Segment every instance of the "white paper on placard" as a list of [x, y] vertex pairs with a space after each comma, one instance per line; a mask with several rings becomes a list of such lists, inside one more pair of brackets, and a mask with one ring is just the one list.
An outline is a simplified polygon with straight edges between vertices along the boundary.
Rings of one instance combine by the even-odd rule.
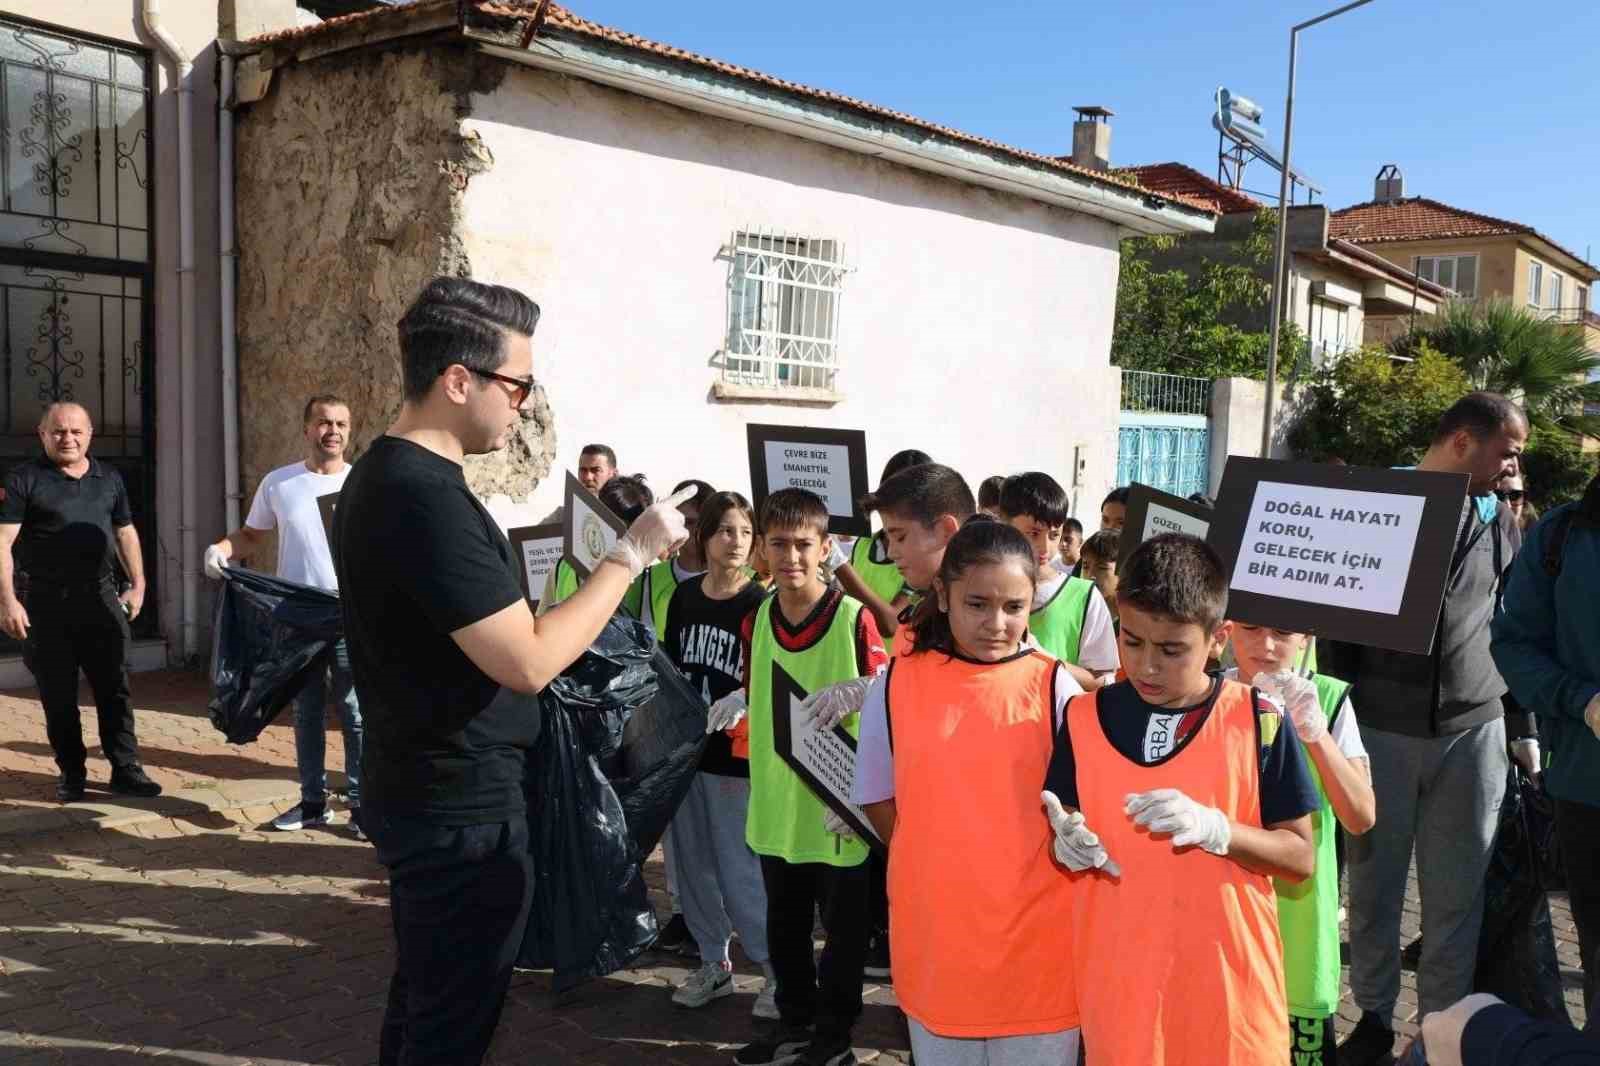
[[767, 488], [769, 494], [787, 488], [799, 488], [811, 491], [823, 499], [831, 516], [850, 516], [856, 513], [851, 491], [849, 450], [846, 446], [775, 441], [765, 441]]
[[574, 531], [574, 553], [586, 571], [592, 573], [600, 564], [615, 545], [618, 536], [608, 523], [601, 519], [580, 497], [574, 496], [572, 500], [573, 515], [570, 520]]
[[1152, 501], [1148, 504], [1141, 543], [1159, 535], [1171, 533], [1182, 533], [1205, 539], [1211, 523]]
[[1331, 606], [1395, 615], [1400, 611], [1426, 498], [1422, 496], [1320, 487], [1261, 481], [1256, 489], [1231, 582], [1232, 589]]
[[530, 598], [537, 600], [542, 596], [549, 573], [563, 556], [563, 536], [558, 536], [529, 540], [521, 542], [522, 560], [527, 578], [527, 587], [530, 591]]
[[854, 780], [856, 751], [837, 730], [819, 731], [812, 728], [809, 715], [801, 709], [803, 697], [790, 692], [787, 710], [792, 741], [792, 754], [809, 772], [814, 780], [813, 787], [818, 783], [830, 793], [832, 797], [820, 797], [835, 809], [847, 808], [859, 824], [858, 831], [865, 829], [876, 839], [881, 840], [862, 809], [849, 801]]

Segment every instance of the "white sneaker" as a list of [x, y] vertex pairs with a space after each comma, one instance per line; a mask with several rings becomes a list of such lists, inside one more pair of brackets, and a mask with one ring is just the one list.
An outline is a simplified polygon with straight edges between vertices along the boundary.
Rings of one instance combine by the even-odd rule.
[[734, 992], [731, 968], [731, 963], [725, 961], [718, 963], [706, 963], [684, 980], [671, 998], [675, 1005], [688, 1008], [699, 1008], [716, 999], [730, 995]]
[[775, 1000], [776, 982], [774, 978], [764, 978], [762, 986], [753, 1006], [752, 1014], [756, 1019], [779, 1020], [780, 1016]]
[[284, 831], [292, 831], [304, 828], [329, 824], [332, 818], [326, 804], [319, 812], [313, 807], [308, 818], [304, 805], [297, 804], [273, 820], [271, 824], [274, 829]]

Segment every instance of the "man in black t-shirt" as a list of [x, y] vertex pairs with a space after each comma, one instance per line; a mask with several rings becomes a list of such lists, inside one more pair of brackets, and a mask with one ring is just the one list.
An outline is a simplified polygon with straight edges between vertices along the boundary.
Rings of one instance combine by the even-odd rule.
[[391, 876], [391, 902], [398, 954], [381, 1035], [379, 1064], [420, 1063], [462, 1066], [480, 1062], [492, 1039], [529, 915], [534, 881], [521, 783], [525, 754], [540, 733], [538, 691], [579, 657], [599, 633], [642, 568], [686, 536], [675, 496], [645, 511], [575, 595], [536, 621], [521, 593], [516, 560], [507, 539], [466, 484], [462, 458], [505, 448], [533, 389], [531, 338], [540, 309], [518, 291], [444, 276], [429, 283], [398, 325], [405, 399], [398, 419], [350, 470], [335, 517], [334, 552], [351, 663], [365, 719], [363, 822]]

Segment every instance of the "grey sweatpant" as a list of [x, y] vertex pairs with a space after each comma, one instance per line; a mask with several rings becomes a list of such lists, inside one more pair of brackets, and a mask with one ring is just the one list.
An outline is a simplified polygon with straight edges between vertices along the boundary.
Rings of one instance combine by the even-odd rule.
[[1411, 737], [1363, 727], [1361, 734], [1369, 755], [1377, 812], [1376, 826], [1365, 835], [1348, 839], [1350, 982], [1356, 1004], [1391, 1024], [1400, 989], [1401, 919], [1413, 847], [1415, 851], [1421, 902], [1422, 952], [1418, 975], [1418, 1016], [1445, 1008], [1471, 992], [1485, 897], [1485, 880], [1509, 770], [1503, 719], [1498, 718], [1460, 733], [1432, 738]]
[[915, 1019], [908, 1017], [913, 1057], [919, 1066], [1077, 1066], [1081, 1030], [1073, 1029], [1034, 1035], [988, 1038], [958, 1038], [941, 1036], [930, 1031]]
[[727, 961], [732, 932], [737, 929], [745, 956], [757, 964], [768, 963], [766, 920], [767, 903], [760, 862], [744, 841], [750, 790], [749, 779], [698, 772], [673, 820], [674, 847], [670, 853], [683, 914], [704, 963]]

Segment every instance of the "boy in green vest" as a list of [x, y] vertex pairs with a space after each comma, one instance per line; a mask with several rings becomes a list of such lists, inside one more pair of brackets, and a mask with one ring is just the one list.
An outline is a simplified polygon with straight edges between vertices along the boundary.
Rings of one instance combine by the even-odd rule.
[[[771, 681], [775, 662], [808, 693], [848, 679], [875, 674], [888, 661], [874, 619], [860, 602], [821, 582], [818, 566], [829, 554], [828, 515], [824, 501], [806, 490], [783, 489], [768, 496], [761, 508], [759, 533], [777, 590], [748, 617], [743, 630], [748, 686], [711, 705], [707, 730], [730, 729], [748, 712], [750, 793], [745, 842], [760, 858], [766, 895], [769, 959], [777, 977], [778, 1028], [736, 1052], [735, 1062], [747, 1066], [797, 1062], [812, 1066], [854, 1063], [850, 1035], [862, 1007], [863, 964], [868, 935], [868, 846], [848, 831], [775, 750], [773, 715], [788, 713], [788, 707], [775, 707]], [[819, 966], [813, 962], [813, 921], [819, 908], [827, 935]], [[839, 725], [854, 736], [859, 716], [853, 714]]]
[[1024, 534], [1034, 549], [1037, 567], [1036, 592], [1028, 627], [1040, 649], [1060, 660], [1084, 691], [1092, 691], [1117, 673], [1119, 658], [1111, 615], [1093, 582], [1063, 573], [1055, 566], [1067, 517], [1067, 493], [1050, 475], [1040, 472], [1028, 472], [1007, 478], [1000, 492], [1000, 518]]
[[1238, 667], [1229, 675], [1254, 685], [1262, 694], [1283, 708], [1305, 749], [1321, 807], [1312, 814], [1316, 867], [1313, 876], [1295, 885], [1275, 879], [1284, 960], [1293, 1062], [1313, 1066], [1330, 1066], [1335, 1062], [1334, 1016], [1338, 1009], [1340, 980], [1339, 877], [1335, 853], [1337, 828], [1358, 835], [1366, 832], [1375, 822], [1375, 801], [1367, 755], [1348, 696], [1349, 684], [1319, 673], [1306, 678], [1294, 672], [1309, 639], [1303, 634], [1234, 622], [1231, 643]]
[[[705, 572], [706, 566], [703, 555], [695, 537], [691, 536], [673, 557], [655, 562], [644, 572], [641, 602], [642, 620], [655, 628], [658, 640], [663, 639], [666, 631], [667, 607], [680, 583]], [[672, 496], [692, 487], [696, 493], [677, 507], [691, 531], [697, 527], [700, 511], [716, 490], [704, 481], [689, 479], [681, 482], [673, 488]]]

